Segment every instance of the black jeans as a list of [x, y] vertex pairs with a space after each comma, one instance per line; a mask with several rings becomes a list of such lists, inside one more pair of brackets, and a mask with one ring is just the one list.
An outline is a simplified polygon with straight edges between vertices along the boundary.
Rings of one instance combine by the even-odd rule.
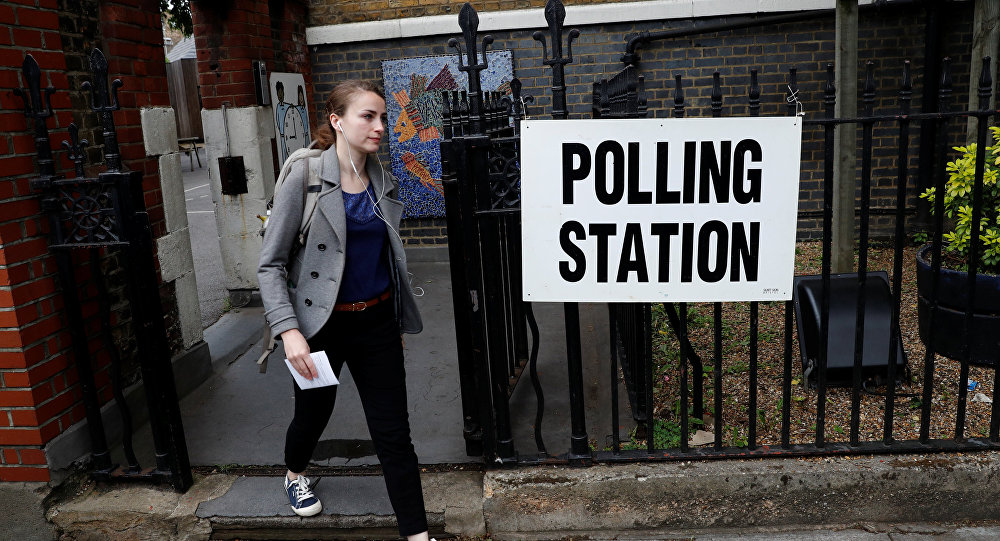
[[[383, 301], [361, 312], [334, 312], [324, 328], [308, 341], [311, 351], [325, 350], [338, 377], [346, 361], [357, 388], [375, 449], [381, 464], [388, 493], [402, 537], [428, 530], [416, 455], [411, 441], [408, 419], [403, 353], [399, 329], [391, 301]], [[286, 434], [285, 459], [287, 468], [294, 473], [304, 471], [333, 411], [338, 386], [302, 390], [293, 382], [295, 389], [295, 414]]]

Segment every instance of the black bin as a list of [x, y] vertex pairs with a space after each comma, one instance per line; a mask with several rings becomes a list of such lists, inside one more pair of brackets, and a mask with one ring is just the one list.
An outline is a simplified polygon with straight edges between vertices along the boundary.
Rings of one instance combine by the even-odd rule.
[[[827, 386], [851, 386], [855, 352], [857, 297], [859, 285], [858, 273], [830, 274], [830, 303], [829, 336], [827, 351]], [[873, 271], [867, 273], [865, 288], [865, 309], [862, 366], [862, 380], [877, 376], [887, 377], [890, 360], [892, 298], [887, 271]], [[803, 372], [811, 382], [815, 382], [822, 343], [821, 338], [822, 275], [806, 275], [794, 277], [793, 296]], [[896, 340], [896, 381], [904, 381], [907, 361], [901, 342]], [[899, 333], [897, 324], [895, 334]]]

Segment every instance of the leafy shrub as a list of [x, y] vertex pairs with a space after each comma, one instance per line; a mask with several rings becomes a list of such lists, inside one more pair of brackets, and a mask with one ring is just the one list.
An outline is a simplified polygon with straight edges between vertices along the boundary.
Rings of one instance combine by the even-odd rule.
[[[943, 235], [943, 248], [944, 259], [954, 261], [961, 270], [967, 269], [972, 227], [972, 209], [976, 164], [977, 144], [973, 143], [966, 146], [953, 148], [963, 155], [945, 166], [949, 176], [945, 185], [944, 212], [949, 222]], [[985, 156], [978, 254], [979, 258], [978, 272], [1000, 275], [1000, 186], [997, 181], [1000, 174], [1000, 127], [990, 127], [995, 145], [986, 148]], [[932, 187], [919, 196], [929, 201], [933, 213], [937, 188]]]

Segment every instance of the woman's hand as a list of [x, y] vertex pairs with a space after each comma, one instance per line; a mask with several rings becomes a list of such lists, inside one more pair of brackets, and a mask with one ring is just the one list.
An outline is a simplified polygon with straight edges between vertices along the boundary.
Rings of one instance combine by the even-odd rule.
[[318, 373], [310, 355], [310, 348], [305, 338], [298, 329], [289, 329], [281, 334], [286, 357], [298, 373], [308, 380], [318, 377]]

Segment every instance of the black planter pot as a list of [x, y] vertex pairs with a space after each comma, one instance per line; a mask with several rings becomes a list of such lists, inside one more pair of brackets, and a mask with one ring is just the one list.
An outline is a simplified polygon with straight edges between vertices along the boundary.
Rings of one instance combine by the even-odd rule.
[[918, 295], [918, 318], [920, 337], [935, 353], [956, 360], [965, 359], [967, 345], [971, 343], [973, 364], [991, 366], [1000, 360], [1000, 276], [978, 274], [976, 280], [971, 342], [966, 332], [966, 313], [969, 303], [968, 276], [966, 272], [942, 268], [937, 291], [938, 309], [934, 317], [933, 345], [929, 341], [929, 330], [931, 310], [931, 292], [934, 277], [930, 260], [932, 245], [928, 244], [917, 251], [916, 260]]

